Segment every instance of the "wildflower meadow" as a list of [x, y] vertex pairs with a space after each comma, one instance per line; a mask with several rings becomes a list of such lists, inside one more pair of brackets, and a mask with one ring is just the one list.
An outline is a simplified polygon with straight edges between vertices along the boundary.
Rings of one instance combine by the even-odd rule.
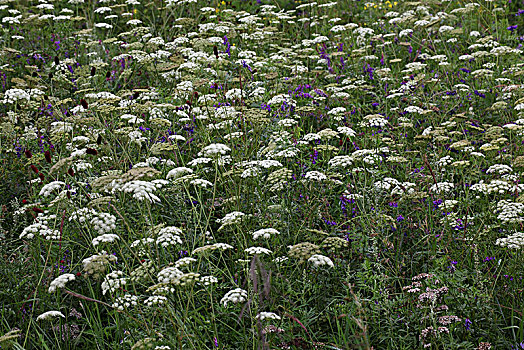
[[328, 0], [0, 0], [0, 349], [130, 349], [134, 350], [219, 349], [479, 349], [524, 350], [524, 0], [437, 0], [404, 1]]

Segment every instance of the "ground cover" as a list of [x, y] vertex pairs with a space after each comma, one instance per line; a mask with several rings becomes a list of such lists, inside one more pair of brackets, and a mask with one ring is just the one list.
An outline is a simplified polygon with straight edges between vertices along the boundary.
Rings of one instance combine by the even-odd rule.
[[1, 1], [0, 72], [0, 349], [524, 349], [524, 283], [523, 279], [524, 161], [524, 63], [522, 55], [524, 5], [518, 1], [420, 1], [412, 2], [318, 1], [314, 2], [166, 0], [40, 1]]

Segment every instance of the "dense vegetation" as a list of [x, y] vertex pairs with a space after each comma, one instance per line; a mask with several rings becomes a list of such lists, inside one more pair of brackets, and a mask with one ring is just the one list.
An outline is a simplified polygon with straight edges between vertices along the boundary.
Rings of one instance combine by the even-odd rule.
[[341, 0], [306, 2], [275, 0], [213, 2], [201, 0], [67, 0], [0, 1], [0, 349], [524, 349], [524, 228], [524, 146], [524, 63], [522, 56], [524, 6], [520, 0], [374, 2]]

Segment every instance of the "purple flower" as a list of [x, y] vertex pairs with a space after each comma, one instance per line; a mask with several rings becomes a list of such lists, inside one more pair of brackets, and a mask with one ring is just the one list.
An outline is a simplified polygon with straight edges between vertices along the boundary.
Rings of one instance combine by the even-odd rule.
[[465, 326], [466, 330], [470, 330], [470, 328], [472, 324], [471, 320], [467, 318], [465, 320]]
[[519, 25], [514, 25], [507, 27], [507, 31], [508, 30], [512, 32], [519, 27], [517, 26]]
[[223, 45], [226, 46], [225, 54], [226, 52], [230, 58], [231, 56], [230, 49], [231, 45], [228, 40], [227, 36], [224, 36], [223, 41]]

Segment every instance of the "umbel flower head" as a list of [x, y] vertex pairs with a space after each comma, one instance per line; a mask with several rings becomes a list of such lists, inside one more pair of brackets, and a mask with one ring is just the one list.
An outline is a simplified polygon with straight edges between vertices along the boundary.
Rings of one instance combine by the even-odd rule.
[[236, 288], [226, 293], [220, 302], [225, 307], [227, 307], [229, 303], [231, 303], [235, 304], [240, 303], [246, 301], [248, 296], [247, 291], [244, 290], [240, 288]]
[[76, 279], [74, 274], [63, 274], [54, 279], [50, 284], [49, 289], [48, 287], [48, 292], [51, 293], [55, 292], [57, 288], [64, 288], [67, 282], [72, 281]]
[[289, 247], [288, 257], [299, 259], [299, 263], [302, 263], [309, 259], [312, 255], [320, 253], [319, 246], [308, 242], [303, 242]]
[[37, 317], [36, 321], [49, 320], [60, 317], [65, 318], [65, 315], [63, 314], [59, 311], [48, 311], [44, 313], [43, 313]]

